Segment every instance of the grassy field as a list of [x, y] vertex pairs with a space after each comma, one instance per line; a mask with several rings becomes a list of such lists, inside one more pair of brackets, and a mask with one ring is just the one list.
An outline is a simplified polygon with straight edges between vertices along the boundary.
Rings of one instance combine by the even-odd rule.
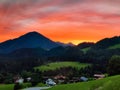
[[120, 90], [120, 75], [117, 76], [114, 76], [99, 80], [92, 81], [86, 82], [77, 83], [75, 84], [76, 83], [72, 84], [60, 85], [53, 87], [47, 90]]
[[56, 63], [51, 63], [37, 67], [34, 68], [36, 69], [40, 69], [38, 70], [45, 71], [54, 70], [58, 69], [62, 67], [72, 67], [80, 69], [85, 67], [89, 65], [90, 64], [86, 64], [77, 62], [54, 62]]
[[10, 85], [0, 85], [0, 90], [13, 90], [14, 86], [13, 84], [8, 84]]
[[81, 50], [85, 53], [92, 48], [88, 47]]
[[120, 44], [118, 44], [113, 46], [112, 46], [107, 49], [115, 49], [120, 48]]
[[[1, 84], [0, 86], [0, 90], [14, 90], [14, 84]], [[21, 88], [31, 87], [31, 84], [29, 83], [23, 83], [25, 84], [21, 84]], [[40, 85], [39, 84], [39, 86], [40, 86]]]

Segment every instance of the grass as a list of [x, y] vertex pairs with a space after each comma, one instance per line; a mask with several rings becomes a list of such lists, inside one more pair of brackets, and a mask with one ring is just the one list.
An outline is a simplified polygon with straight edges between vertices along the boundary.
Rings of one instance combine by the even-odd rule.
[[92, 48], [88, 47], [81, 50], [85, 53]]
[[[1, 84], [0, 86], [0, 90], [14, 90], [14, 84]], [[21, 88], [24, 88], [31, 87], [31, 84], [29, 83], [23, 83], [22, 85], [21, 83]]]
[[92, 81], [86, 82], [76, 83], [72, 84], [60, 85], [53, 87], [47, 90], [120, 90], [120, 75], [117, 76], [114, 76], [99, 80]]
[[112, 46], [107, 49], [115, 49], [120, 48], [120, 44], [118, 44], [113, 46]]
[[46, 85], [47, 84], [39, 83], [35, 86], [38, 87], [45, 87]]
[[14, 84], [10, 84], [6, 85], [0, 85], [0, 90], [13, 90], [14, 86]]
[[54, 70], [64, 67], [71, 67], [79, 69], [83, 68], [89, 65], [90, 64], [86, 64], [77, 62], [54, 62], [56, 63], [51, 63], [37, 67], [35, 67], [35, 69], [39, 69], [41, 71], [45, 71]]

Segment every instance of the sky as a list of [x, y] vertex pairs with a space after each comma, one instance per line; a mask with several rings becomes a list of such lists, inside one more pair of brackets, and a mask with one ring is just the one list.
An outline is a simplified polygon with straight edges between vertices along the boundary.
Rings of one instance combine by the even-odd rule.
[[26, 33], [33, 31], [37, 31], [54, 41], [58, 41], [66, 43], [71, 42], [75, 44], [77, 44], [83, 42], [95, 42], [107, 37], [111, 37], [120, 35], [120, 0], [0, 0], [0, 42], [1, 42], [18, 37]]

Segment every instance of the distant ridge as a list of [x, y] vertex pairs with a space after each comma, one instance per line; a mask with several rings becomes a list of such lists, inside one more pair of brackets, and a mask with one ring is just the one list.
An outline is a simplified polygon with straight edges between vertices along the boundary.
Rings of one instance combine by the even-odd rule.
[[95, 49], [106, 49], [110, 47], [115, 45], [120, 44], [120, 36], [114, 36], [116, 37], [109, 38], [105, 38], [97, 42], [93, 47]]
[[68, 43], [57, 42], [55, 42], [61, 46], [65, 47], [70, 46], [76, 46], [74, 44], [70, 42]]

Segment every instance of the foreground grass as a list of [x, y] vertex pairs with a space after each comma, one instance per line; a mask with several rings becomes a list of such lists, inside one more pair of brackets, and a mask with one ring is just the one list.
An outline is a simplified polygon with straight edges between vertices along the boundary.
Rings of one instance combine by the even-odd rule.
[[35, 86], [38, 87], [44, 87], [48, 85], [41, 83], [39, 83]]
[[[0, 86], [0, 90], [14, 90], [14, 84], [1, 84]], [[21, 83], [21, 88], [24, 88], [31, 87], [31, 84], [29, 83], [23, 83], [22, 85]]]
[[83, 68], [89, 65], [90, 64], [86, 64], [77, 62], [54, 62], [56, 63], [51, 63], [37, 67], [35, 67], [35, 69], [39, 69], [41, 71], [45, 71], [54, 70], [64, 67], [71, 67], [79, 69]]
[[104, 79], [92, 81], [79, 83], [73, 84], [59, 85], [49, 89], [47, 90], [120, 90], [120, 75], [116, 76], [110, 77]]
[[14, 84], [11, 84], [7, 85], [0, 85], [0, 90], [13, 90], [14, 86]]

